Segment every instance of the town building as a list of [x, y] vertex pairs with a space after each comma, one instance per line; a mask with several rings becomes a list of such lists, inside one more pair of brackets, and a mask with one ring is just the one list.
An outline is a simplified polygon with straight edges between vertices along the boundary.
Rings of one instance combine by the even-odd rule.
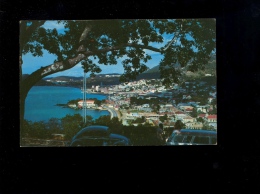
[[86, 100], [83, 104], [83, 100], [79, 100], [81, 101], [78, 101], [78, 108], [82, 108], [84, 103], [84, 107], [86, 105], [87, 108], [95, 107], [95, 105], [94, 100]]

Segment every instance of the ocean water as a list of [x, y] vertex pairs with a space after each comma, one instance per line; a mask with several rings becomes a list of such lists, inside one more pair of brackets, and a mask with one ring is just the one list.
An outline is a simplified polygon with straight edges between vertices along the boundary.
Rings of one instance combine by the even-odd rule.
[[[57, 104], [66, 104], [68, 101], [73, 100], [80, 98], [81, 99], [83, 98], [83, 94], [79, 88], [68, 87], [48, 86], [33, 86], [27, 96], [25, 103], [25, 119], [33, 122], [40, 121], [47, 121], [51, 118], [60, 118], [64, 117], [68, 114], [72, 115], [77, 114], [83, 115], [83, 110], [76, 110], [69, 108], [65, 108], [61, 106], [57, 106]], [[87, 115], [89, 115], [96, 119], [103, 115], [109, 115], [110, 113], [105, 110], [95, 110], [87, 109]], [[97, 98], [98, 100], [102, 100], [108, 98], [104, 95], [100, 94], [86, 94], [87, 98]]]

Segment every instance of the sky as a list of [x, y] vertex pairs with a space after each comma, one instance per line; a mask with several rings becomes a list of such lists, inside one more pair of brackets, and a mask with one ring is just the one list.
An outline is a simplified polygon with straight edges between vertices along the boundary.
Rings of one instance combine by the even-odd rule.
[[[54, 55], [50, 54], [46, 51], [43, 52], [43, 57], [37, 57], [31, 56], [33, 55], [29, 53], [23, 56], [23, 63], [22, 70], [23, 74], [30, 74], [35, 71], [39, 69], [41, 67], [47, 66], [53, 63], [54, 59], [56, 58]], [[118, 61], [117, 65], [107, 65], [99, 64], [99, 65], [103, 71], [99, 73], [101, 74], [105, 74], [116, 73], [122, 74], [124, 73], [124, 69], [122, 63], [123, 57], [122, 59], [118, 59]], [[81, 63], [77, 64], [77, 65], [70, 69], [60, 72], [48, 76], [46, 77], [67, 76], [74, 76], [76, 77], [83, 76], [83, 70], [81, 64]], [[151, 52], [151, 55], [152, 59], [147, 62], [146, 65], [150, 68], [159, 65], [160, 60], [162, 59], [162, 55], [155, 52]], [[93, 61], [95, 61], [94, 58]]]
[[[43, 56], [41, 57], [35, 57], [30, 53], [27, 54], [22, 56], [23, 60], [22, 70], [23, 74], [30, 74], [37, 70], [41, 67], [44, 67], [49, 65], [53, 63], [56, 58], [54, 55], [50, 54], [45, 50], [43, 50]], [[102, 70], [101, 74], [117, 73], [122, 74], [124, 73], [124, 69], [121, 61], [125, 59], [123, 58], [120, 59], [118, 59], [118, 61], [117, 65], [108, 65], [98, 64], [93, 58], [93, 62], [100, 66]], [[80, 63], [68, 70], [60, 72], [48, 76], [46, 77], [67, 76], [77, 76], [75, 77], [83, 76], [83, 70], [81, 66], [81, 63]], [[147, 62], [146, 64], [148, 68], [152, 68], [155, 66], [159, 65], [160, 60], [162, 59], [162, 55], [159, 53], [148, 50], [145, 50], [145, 52], [149, 53], [152, 58], [152, 59]], [[43, 27], [47, 29], [51, 29], [56, 28], [59, 33], [64, 33], [64, 26], [61, 24], [59, 24], [55, 21], [47, 21], [44, 25]], [[159, 48], [165, 45], [166, 43], [172, 39], [171, 35], [168, 35], [164, 36], [164, 42], [160, 44], [156, 44], [156, 43], [149, 44], [149, 46], [153, 46]]]

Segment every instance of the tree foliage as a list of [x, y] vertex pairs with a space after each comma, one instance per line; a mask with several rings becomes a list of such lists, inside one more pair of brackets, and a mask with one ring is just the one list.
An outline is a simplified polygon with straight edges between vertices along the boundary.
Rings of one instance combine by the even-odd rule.
[[118, 117], [113, 117], [112, 119], [110, 115], [104, 115], [102, 116], [101, 116], [97, 119], [95, 120], [94, 124], [97, 125], [104, 125], [110, 127], [112, 129], [116, 129], [121, 127], [122, 125], [123, 124], [119, 121]]
[[139, 117], [134, 120], [133, 123], [139, 123], [140, 124], [145, 122], [146, 120], [144, 116], [140, 117], [139, 119]]
[[61, 133], [61, 124], [60, 119], [56, 118], [53, 118], [49, 119], [49, 120], [46, 125], [47, 129], [53, 131], [53, 133]]
[[198, 108], [193, 107], [192, 112], [191, 111], [190, 115], [195, 118], [198, 116], [197, 109]]
[[162, 123], [163, 122], [167, 120], [168, 118], [167, 114], [163, 115], [165, 116], [160, 116], [159, 119]]
[[160, 103], [164, 103], [168, 102], [168, 98], [162, 97], [153, 98], [149, 99], [144, 98], [130, 97], [130, 104], [133, 105], [141, 105], [145, 104], [154, 105], [158, 105]]
[[70, 139], [79, 131], [83, 128], [84, 125], [82, 117], [80, 114], [70, 115], [69, 114], [67, 115], [61, 119], [61, 123], [62, 127], [63, 130], [66, 135], [65, 138], [69, 140]]
[[200, 117], [196, 119], [198, 123], [199, 122], [204, 123], [206, 121], [202, 118]]
[[48, 126], [42, 121], [35, 122], [27, 121], [27, 119], [24, 123], [24, 127], [21, 128], [20, 135], [22, 137], [39, 138], [50, 138], [53, 131], [52, 130], [48, 130]]
[[[178, 78], [179, 72], [172, 66], [177, 62], [183, 67], [189, 64], [189, 70], [197, 70], [203, 67], [208, 62], [210, 54], [215, 50], [215, 19], [188, 19], [166, 20], [150, 20], [135, 19], [131, 20], [101, 20], [79, 21], [75, 20], [67, 21], [57, 21], [65, 27], [64, 33], [59, 33], [56, 28], [52, 29], [46, 29], [43, 27], [44, 21], [22, 21], [21, 24], [21, 54], [31, 53], [35, 56], [42, 56], [44, 48], [50, 53], [56, 55], [56, 61], [64, 61], [74, 58], [80, 54], [85, 55], [81, 61], [86, 72], [100, 72], [99, 64], [108, 65], [116, 65], [119, 58], [125, 57], [122, 62], [125, 70], [122, 79], [130, 80], [135, 79], [137, 75], [147, 70], [146, 62], [151, 59], [151, 55], [147, 54], [144, 49], [150, 50], [162, 54], [164, 57], [160, 63], [160, 69], [166, 83]], [[165, 45], [157, 44], [161, 46], [155, 47], [153, 43], [165, 43]], [[98, 59], [98, 65], [93, 62], [93, 57]], [[164, 39], [165, 35], [170, 38], [167, 43]], [[26, 32], [33, 27], [31, 35]], [[31, 36], [26, 38], [27, 34]]]
[[182, 129], [186, 127], [186, 126], [181, 120], [177, 120], [174, 126], [174, 129]]
[[[74, 115], [67, 115], [61, 119], [53, 118], [46, 122], [33, 122], [25, 120], [24, 125], [21, 131], [21, 138], [30, 138], [49, 139], [53, 139], [52, 134], [57, 132], [65, 135], [65, 140], [70, 141], [73, 136], [83, 128], [90, 125], [105, 125], [109, 127], [111, 133], [120, 134], [125, 136], [130, 139], [134, 146], [160, 145], [165, 144], [158, 139], [157, 131], [157, 127], [152, 126], [147, 123], [141, 126], [125, 126], [121, 125], [121, 122], [117, 118], [113, 117], [111, 120], [110, 116], [102, 116], [94, 121], [91, 116], [87, 116], [87, 122], [85, 125], [82, 121], [82, 117], [78, 114]], [[144, 120], [146, 118], [141, 118]]]

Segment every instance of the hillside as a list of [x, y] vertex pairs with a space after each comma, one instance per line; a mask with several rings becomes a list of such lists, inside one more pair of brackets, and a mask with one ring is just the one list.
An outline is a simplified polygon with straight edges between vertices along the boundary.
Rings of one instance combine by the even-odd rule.
[[78, 77], [70, 76], [56, 76], [58, 77], [53, 77], [49, 78], [51, 77], [47, 78], [43, 78], [44, 80], [59, 81], [73, 81], [71, 80], [75, 81], [79, 81], [82, 80], [82, 76]]
[[[205, 70], [201, 70], [197, 72], [185, 72], [185, 75], [189, 77], [189, 76], [196, 77], [201, 76], [206, 74], [210, 74], [215, 75], [216, 73], [216, 56], [214, 55], [212, 55], [209, 61], [209, 63], [205, 66]], [[141, 74], [138, 76], [138, 80], [141, 79], [159, 79], [160, 77], [159, 69], [159, 65], [158, 65], [154, 67]], [[174, 65], [176, 66], [176, 67], [180, 65], [178, 64]]]
[[[35, 85], [47, 86], [58, 85], [69, 86], [78, 87], [82, 87], [82, 82], [83, 76], [76, 77], [72, 76], [56, 76], [58, 77], [54, 77], [44, 78]], [[113, 85], [120, 84], [119, 78], [120, 74], [116, 73], [110, 74], [112, 73], [108, 74], [99, 74], [92, 78], [88, 77], [87, 79], [87, 83], [90, 87], [93, 85]], [[205, 76], [205, 74], [210, 74], [214, 76], [216, 75], [216, 55], [212, 56], [209, 62], [205, 67], [205, 70], [201, 70], [197, 72], [193, 72], [185, 71], [184, 78], [185, 80], [194, 79], [200, 79], [200, 78]], [[159, 66], [158, 64], [157, 66], [156, 66], [137, 76], [137, 80], [146, 79], [160, 79]], [[28, 75], [29, 74], [23, 74], [22, 79], [25, 79]]]
[[[48, 82], [43, 79], [39, 81], [34, 85], [39, 86], [55, 86], [55, 84], [51, 82]], [[28, 77], [30, 75], [28, 74], [23, 74], [22, 76], [22, 80]]]

